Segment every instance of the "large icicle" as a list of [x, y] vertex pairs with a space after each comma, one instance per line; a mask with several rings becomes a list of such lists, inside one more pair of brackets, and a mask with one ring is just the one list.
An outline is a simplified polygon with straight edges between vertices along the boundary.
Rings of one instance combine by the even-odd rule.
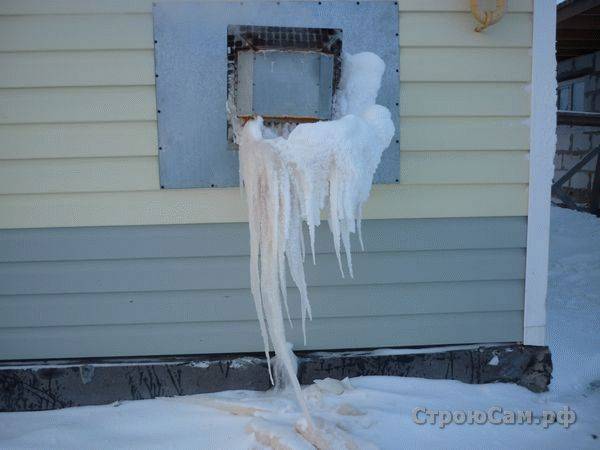
[[387, 109], [375, 103], [385, 66], [382, 60], [372, 52], [353, 55], [344, 55], [341, 82], [335, 101], [335, 120], [300, 125], [280, 136], [273, 130], [265, 127], [260, 117], [245, 124], [236, 138], [240, 148], [240, 177], [246, 192], [249, 216], [251, 258], [250, 262], [251, 286], [270, 369], [269, 350], [271, 344], [286, 371], [309, 423], [310, 417], [294, 370], [293, 355], [286, 341], [282, 304], [287, 308], [285, 259], [290, 274], [300, 293], [303, 337], [306, 343], [305, 318], [311, 316], [304, 270], [304, 254], [303, 221], [308, 226], [313, 262], [315, 261], [315, 228], [319, 226], [322, 211], [326, 210], [338, 262], [343, 275], [340, 253], [344, 248], [349, 275], [353, 275], [350, 248], [350, 234], [358, 231], [359, 237], [362, 206], [369, 196], [373, 176], [381, 157], [382, 152], [389, 144], [395, 130]]

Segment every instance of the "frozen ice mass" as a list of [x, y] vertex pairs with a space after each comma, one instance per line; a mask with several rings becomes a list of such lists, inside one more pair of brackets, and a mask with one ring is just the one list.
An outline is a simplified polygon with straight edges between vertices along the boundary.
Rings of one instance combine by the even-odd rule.
[[[251, 289], [258, 316], [260, 328], [268, 361], [270, 347], [274, 349], [278, 363], [287, 375], [310, 425], [310, 417], [296, 376], [294, 356], [286, 340], [283, 309], [290, 321], [286, 291], [286, 262], [291, 277], [300, 292], [303, 336], [306, 343], [305, 321], [311, 314], [304, 271], [305, 249], [303, 223], [307, 224], [312, 261], [317, 264], [314, 250], [315, 228], [320, 225], [322, 213], [327, 218], [341, 274], [353, 276], [350, 242], [350, 233], [357, 233], [362, 247], [361, 228], [362, 207], [368, 199], [374, 175], [384, 149], [388, 147], [395, 131], [388, 108], [375, 104], [385, 66], [381, 58], [369, 52], [343, 56], [341, 80], [334, 101], [334, 120], [300, 124], [291, 130], [266, 127], [261, 116], [249, 121], [237, 130], [236, 140], [239, 144], [240, 180], [245, 193], [249, 212]], [[343, 250], [345, 254], [345, 272], [341, 254]]]

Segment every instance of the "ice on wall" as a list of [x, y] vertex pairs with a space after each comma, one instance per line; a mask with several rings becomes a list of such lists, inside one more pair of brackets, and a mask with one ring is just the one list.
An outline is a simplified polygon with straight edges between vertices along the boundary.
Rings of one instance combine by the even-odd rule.
[[389, 144], [395, 132], [389, 110], [375, 103], [386, 64], [376, 55], [366, 52], [353, 55], [344, 55], [340, 85], [334, 101], [334, 120], [303, 124], [285, 132], [265, 126], [260, 117], [246, 123], [238, 132], [241, 186], [245, 189], [249, 214], [251, 260], [250, 260], [251, 287], [267, 356], [271, 345], [287, 374], [307, 417], [309, 417], [296, 375], [293, 355], [286, 341], [283, 308], [289, 317], [286, 292], [286, 259], [289, 272], [300, 293], [303, 336], [306, 343], [305, 320], [311, 313], [304, 271], [305, 247], [303, 232], [303, 222], [307, 224], [313, 263], [317, 263], [314, 251], [315, 229], [320, 224], [322, 211], [326, 215], [332, 235], [335, 250], [342, 277], [344, 273], [341, 252], [345, 251], [345, 265], [350, 276], [353, 275], [350, 248], [350, 233], [357, 233], [360, 238], [362, 208], [369, 195], [373, 177], [383, 151]]

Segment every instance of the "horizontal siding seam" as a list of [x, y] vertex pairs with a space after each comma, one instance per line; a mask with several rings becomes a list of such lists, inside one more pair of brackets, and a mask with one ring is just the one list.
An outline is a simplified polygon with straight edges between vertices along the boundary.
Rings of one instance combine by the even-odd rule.
[[[91, 16], [96, 17], [103, 16], [152, 16], [152, 11], [131, 11], [127, 12], [119, 11], [114, 12], [79, 12], [81, 13], [71, 12], [43, 13], [6, 14], [4, 13], [0, 13], [0, 17], [38, 17], [51, 16]], [[435, 15], [440, 13], [447, 14], [466, 15], [471, 13], [468, 9], [461, 10], [437, 9], [433, 10], [427, 9], [405, 9], [399, 8], [399, 14], [412, 14]], [[505, 13], [504, 17], [523, 15], [532, 16], [532, 11], [510, 11], [510, 10]], [[370, 0], [374, 2], [379, 0]]]
[[472, 187], [473, 186], [521, 186], [525, 187], [529, 186], [529, 183], [523, 182], [498, 182], [486, 183], [482, 182], [470, 183], [469, 182], [445, 183], [436, 184], [430, 183], [405, 183], [399, 182], [398, 184], [390, 185], [388, 186], [404, 186], [408, 187], [415, 186], [430, 186], [434, 187], [451, 186], [455, 187], [458, 186]]
[[[470, 154], [478, 152], [480, 153], [501, 154], [512, 153], [516, 154], [519, 153], [526, 154], [529, 152], [526, 150], [512, 149], [506, 149], [502, 150], [496, 149], [492, 150], [480, 149], [449, 149], [441, 148], [438, 150], [425, 150], [403, 149], [402, 152], [407, 153], [413, 153], [417, 154], [428, 153], [430, 152], [435, 154], [454, 153], [462, 154], [463, 153]], [[85, 157], [75, 157], [74, 159], [85, 159]], [[51, 160], [52, 158], [46, 158]], [[103, 157], [97, 157], [100, 158], [105, 158]]]
[[[525, 88], [531, 84], [531, 80], [511, 80], [507, 81], [501, 80], [502, 81], [492, 80], [475, 80], [471, 81], [457, 80], [420, 80], [402, 80], [400, 84], [402, 90], [402, 85], [413, 84], [434, 85], [432, 84], [445, 85], [472, 85], [476, 86], [481, 85], [521, 85]], [[28, 89], [26, 88], [0, 88], [0, 92], [3, 89]], [[56, 88], [60, 88], [63, 86], [59, 86]], [[44, 87], [40, 87], [41, 90]], [[456, 117], [455, 115], [450, 117]], [[89, 86], [85, 86], [84, 88]]]
[[[113, 124], [128, 124], [126, 123], [139, 124], [150, 123], [157, 124], [157, 120], [153, 119], [134, 119], [116, 120], [104, 120], [82, 121], [49, 121], [27, 122], [4, 122], [0, 123], [0, 128], [5, 127], [12, 127], [21, 126], [25, 127], [29, 126], [46, 125], [89, 125], [98, 124], [102, 125]], [[505, 116], [508, 120], [516, 116]], [[434, 116], [426, 116], [430, 118]], [[449, 116], [452, 117], [459, 117], [457, 116]]]
[[[450, 119], [459, 118], [471, 119], [478, 118], [493, 118], [498, 116], [493, 114], [489, 115], [480, 113], [478, 114], [474, 113], [473, 115], [443, 115], [434, 115], [412, 114], [401, 114], [400, 119], [404, 118], [417, 119], [442, 118], [452, 118]], [[510, 119], [516, 119], [520, 118], [524, 119], [528, 119], [531, 117], [529, 115], [519, 114], [507, 116], [501, 116]], [[33, 121], [31, 124], [34, 124]]]
[[[148, 159], [157, 160], [158, 154], [154, 155], [133, 155], [113, 156], [109, 155], [105, 156], [78, 156], [38, 157], [16, 158], [4, 158], [0, 157], [0, 160], [6, 161], [21, 162], [31, 161], [42, 162], [52, 162], [57, 160], [66, 161], [77, 161], [79, 160], [89, 162], [96, 160], [102, 161], [107, 160], [118, 161], [131, 160]], [[507, 150], [507, 152], [519, 152], [514, 150]], [[449, 152], [455, 152], [457, 151], [449, 150]]]
[[[20, 91], [31, 90], [40, 90], [79, 89], [97, 89], [124, 88], [147, 87], [155, 86], [155, 82], [149, 82], [145, 83], [139, 82], [127, 83], [117, 84], [113, 83], [109, 84], [84, 84], [60, 85], [52, 86], [54, 85], [26, 86], [20, 86], [0, 87], [0, 94], [6, 90]], [[29, 124], [30, 122], [25, 123]]]
[[[4, 260], [0, 261], [0, 271], [3, 265], [51, 264], [58, 263], [75, 263], [104, 262], [130, 262], [141, 261], [164, 260], [187, 260], [226, 258], [248, 258], [250, 253], [240, 253], [238, 254], [217, 255], [205, 256], [170, 256], [166, 257], [152, 256], [147, 256], [120, 258], [104, 258], [82, 259], [37, 259], [25, 261], [21, 260]], [[368, 251], [352, 250], [351, 253], [354, 256], [365, 254], [374, 255], [421, 253], [429, 252], [434, 253], [443, 252], [472, 251], [483, 251], [496, 250], [500, 251], [515, 250], [521, 250], [525, 251], [526, 246], [518, 247], [509, 246], [489, 247], [469, 247], [434, 249], [436, 248], [417, 250], [401, 250], [379, 251]], [[316, 257], [323, 257], [329, 255], [334, 255], [334, 253], [322, 251], [324, 252], [315, 252]], [[393, 283], [382, 283], [385, 284], [395, 284]], [[428, 281], [423, 283], [430, 283]], [[0, 296], [7, 294], [0, 294]]]
[[[505, 49], [518, 50], [531, 50], [533, 47], [511, 45], [495, 46], [483, 46], [461, 45], [452, 44], [444, 45], [445, 44], [430, 45], [408, 44], [408, 45], [400, 43], [400, 49], [433, 49], [437, 48], [444, 49], [469, 50], [501, 50]], [[402, 59], [402, 54], [399, 58]], [[132, 49], [135, 50], [140, 50], [138, 49]], [[15, 51], [15, 53], [20, 51]]]
[[[159, 156], [158, 155], [135, 155], [113, 156], [109, 155], [105, 156], [79, 156], [39, 157], [17, 158], [0, 158], [6, 161], [46, 161], [50, 162], [58, 159], [71, 161], [84, 160], [87, 162], [93, 160], [117, 160], [140, 159], [155, 159]], [[475, 152], [488, 153], [495, 155], [499, 154], [514, 153], [528, 153], [527, 151], [511, 149], [501, 150], [487, 150], [483, 149], [479, 150], [467, 149], [447, 149], [441, 148], [438, 150], [419, 150], [403, 149], [403, 153], [412, 153], [417, 154], [430, 153], [440, 154], [447, 153], [449, 154], [456, 153], [460, 154], [465, 153], [471, 154]]]
[[[0, 127], [5, 126], [18, 126], [41, 125], [62, 125], [79, 124], [83, 125], [96, 124], [105, 124], [116, 123], [120, 124], [127, 123], [157, 123], [157, 120], [149, 119], [126, 119], [122, 120], [108, 119], [94, 119], [96, 120], [82, 121], [65, 120], [63, 121], [51, 121], [15, 122], [4, 122], [0, 123]], [[530, 119], [530, 114], [500, 115], [495, 114], [487, 115], [478, 114], [470, 115], [422, 115], [400, 114], [400, 118], [421, 119], [444, 119], [442, 118], [456, 119], [465, 118], [463, 119], [483, 118], [488, 119], [493, 118], [516, 119]]]
[[[33, 91], [37, 90], [82, 89], [101, 89], [146, 87], [155, 86], [155, 82], [149, 81], [144, 83], [138, 81], [133, 82], [94, 84], [79, 84], [75, 83], [71, 84], [31, 86], [0, 86], [0, 94], [4, 91], [25, 91], [29, 90]], [[401, 79], [401, 85], [412, 84], [433, 84], [456, 85], [460, 84], [477, 85], [499, 85], [520, 84], [526, 86], [532, 83], [526, 79], [504, 81], [502, 80], [434, 80]], [[31, 122], [22, 122], [25, 123], [33, 123]]]
[[[34, 329], [67, 328], [72, 329], [81, 328], [104, 327], [108, 326], [115, 327], [145, 326], [164, 325], [195, 324], [210, 323], [221, 323], [226, 322], [231, 324], [254, 323], [258, 319], [249, 319], [247, 320], [227, 320], [217, 321], [213, 320], [203, 321], [185, 321], [163, 322], [131, 322], [114, 324], [114, 323], [85, 324], [77, 325], [41, 325], [33, 327], [1, 327], [0, 331], [8, 330], [13, 331], [19, 330]], [[308, 321], [307, 326], [309, 330], [310, 324], [316, 321], [334, 321], [355, 318], [363, 318], [373, 320], [380, 318], [399, 317], [407, 318], [416, 317], [422, 318], [428, 316], [447, 316], [451, 315], [455, 316], [472, 315], [494, 315], [504, 313], [522, 313], [524, 309], [508, 309], [504, 310], [470, 311], [429, 313], [419, 313], [401, 314], [381, 315], [365, 316], [361, 315], [357, 316], [349, 315], [316, 317]], [[300, 318], [292, 318], [292, 322], [300, 322]]]
[[[10, 14], [4, 14], [0, 13], [0, 17], [46, 17], [44, 16], [52, 17], [63, 16], [61, 17], [70, 16], [79, 16], [101, 17], [124, 16], [152, 16], [152, 12], [146, 12], [142, 11], [138, 12], [133, 11], [131, 12], [90, 12], [74, 13], [68, 12], [46, 13], [40, 13]], [[526, 13], [528, 12], [512, 12], [511, 14], [517, 14]], [[455, 12], [460, 12], [458, 11], [452, 11]]]
[[[55, 122], [51, 121], [30, 123], [29, 122], [9, 123], [0, 123], [0, 129], [3, 127], [16, 127], [20, 126], [24, 127], [40, 125], [88, 125], [96, 122], [80, 121], [74, 120], [76, 121], [65, 121]], [[103, 125], [112, 124], [124, 124], [128, 123], [135, 124], [156, 124], [158, 120], [152, 119], [128, 119], [126, 120], [110, 120], [98, 122]], [[431, 120], [440, 119], [473, 119], [473, 116], [447, 115], [409, 116], [404, 114], [400, 117], [411, 118], [413, 117], [431, 119]], [[495, 115], [493, 116], [485, 116], [484, 119], [513, 120], [520, 118], [529, 119], [530, 115]]]
[[[6, 87], [0, 88], [0, 93], [8, 91], [25, 91], [23, 90], [40, 91], [44, 90], [51, 91], [57, 91], [61, 90], [68, 91], [81, 91], [94, 89], [95, 90], [107, 90], [117, 89], [122, 91], [135, 89], [137, 87], [143, 87], [154, 86], [154, 83], [149, 84], [143, 83], [138, 84], [130, 84], [126, 85], [110, 84], [75, 86], [37, 86], [15, 87]], [[405, 84], [413, 85], [422, 84], [429, 85], [433, 84], [444, 85], [455, 85], [460, 84], [468, 86], [472, 86], [492, 84], [497, 85], [519, 85], [528, 86], [531, 81], [491, 81], [487, 80], [477, 81], [443, 80], [439, 81], [433, 80], [404, 80], [401, 84]]]
[[[97, 0], [93, 2], [84, 2], [80, 1], [70, 4], [65, 4], [46, 2], [28, 4], [20, 0], [5, 1], [0, 10], [0, 16], [47, 15], [56, 15], [69, 14], [73, 15], [88, 14], [123, 14], [127, 13], [138, 14], [147, 14], [152, 12], [152, 4], [150, 0], [146, 2], [120, 1], [117, 7]], [[468, 4], [463, 1], [438, 1], [408, 1], [398, 0], [398, 13], [411, 12], [469, 12]], [[510, 2], [507, 7], [509, 13], [532, 13], [534, 4], [530, 1], [520, 0], [516, 3]]]
[[[13, 91], [37, 90], [82, 89], [100, 89], [123, 88], [148, 87], [156, 85], [154, 81], [143, 82], [135, 81], [137, 82], [125, 83], [95, 84], [74, 84], [56, 85], [8, 86], [4, 87], [0, 86], [0, 94], [4, 91], [12, 90]], [[432, 80], [402, 79], [400, 84], [433, 84], [456, 85], [460, 84], [479, 85], [498, 85], [521, 84], [526, 86], [530, 84], [530, 81], [525, 79], [504, 81], [492, 80], [481, 80], [477, 79], [471, 80]]]
[[[132, 191], [127, 190], [123, 191], [72, 192], [46, 193], [28, 193], [16, 194], [0, 193], [0, 202], [3, 197], [23, 197], [27, 196], [34, 197], [41, 196], [64, 195], [68, 196], [73, 195], [77, 195], [116, 194], [126, 194], [131, 192], [140, 193], [153, 193], [169, 191], [169, 195], [174, 195], [178, 189], [172, 189], [166, 190], [158, 188], [159, 189]], [[396, 188], [406, 187], [415, 186], [439, 188], [446, 186], [451, 186], [455, 188], [462, 187], [481, 186], [492, 187], [490, 186], [507, 187], [516, 186], [527, 187], [529, 183], [518, 183], [512, 182], [510, 183], [455, 183], [433, 184], [407, 184], [399, 183], [380, 185], [385, 187]], [[208, 188], [212, 192], [238, 190], [240, 188]], [[203, 190], [203, 188], [194, 188], [192, 189], [182, 189], [182, 191]], [[471, 217], [478, 217], [476, 216], [468, 216]]]
[[[102, 189], [86, 190], [50, 190], [42, 192], [26, 192], [4, 193], [0, 193], [0, 201], [2, 201], [2, 197], [15, 196], [44, 195], [75, 195], [98, 194], [113, 194], [136, 193], [148, 193], [152, 192], [157, 193], [163, 191], [157, 181], [156, 189], [148, 189], [147, 187], [131, 188], [127, 190], [106, 190]], [[460, 186], [470, 187], [479, 186], [528, 186], [528, 183], [518, 182], [509, 182], [495, 181], [488, 183], [484, 182], [470, 183], [465, 183], [463, 180], [454, 182], [447, 182], [436, 184], [429, 182], [400, 182], [392, 186], [413, 187], [411, 188], [422, 187], [429, 187]]]
[[[243, 291], [250, 292], [250, 287], [246, 288], [231, 288], [209, 289], [173, 289], [146, 291], [104, 291], [56, 293], [31, 293], [1, 294], [0, 299], [8, 297], [50, 297], [87, 296], [104, 295], [109, 296], [114, 294], [135, 295], [144, 295], [150, 292], [163, 294], [192, 293], [222, 293], [223, 291], [232, 292], [241, 292]], [[376, 285], [379, 287], [385, 287], [421, 285], [466, 284], [465, 285], [480, 281], [485, 283], [492, 282], [523, 282], [524, 278], [505, 278], [501, 279], [481, 280], [465, 280], [443, 281], [445, 280], [431, 281], [401, 282], [393, 283], [380, 283]], [[370, 283], [362, 283], [364, 284], [343, 285], [346, 287], [359, 288], [374, 285]], [[287, 290], [297, 290], [296, 286], [288, 286]], [[314, 288], [337, 287], [335, 286], [312, 286]]]
[[[90, 259], [66, 259], [46, 260], [24, 261], [0, 261], [0, 269], [5, 265], [45, 264], [46, 263], [75, 263], [80, 264], [94, 262], [119, 261], [119, 262], [140, 261], [185, 260], [218, 259], [235, 259], [248, 257], [249, 253], [244, 254], [238, 254], [207, 256], [201, 256], [161, 257], [157, 256], [147, 257], [138, 257], [120, 258], [112, 259], [108, 258]], [[409, 250], [371, 251], [352, 250], [352, 255], [361, 255], [368, 254], [374, 256], [378, 255], [401, 254], [432, 254], [464, 252], [485, 252], [491, 250], [508, 251], [521, 250], [525, 251], [526, 246], [519, 246], [515, 247], [491, 247], [487, 248], [477, 247], [472, 248], [464, 247], [453, 249], [449, 248], [443, 249]], [[315, 255], [334, 255], [334, 252], [316, 252]], [[391, 283], [382, 283], [386, 285]]]
[[[26, 54], [39, 53], [40, 55], [48, 53], [92, 53], [97, 52], [101, 53], [106, 52], [132, 52], [153, 53], [154, 46], [147, 48], [128, 47], [116, 48], [96, 48], [82, 49], [78, 48], [52, 49], [37, 49], [30, 50], [26, 49], [6, 50], [0, 50], [0, 55], [7, 54]], [[405, 48], [408, 49], [417, 48], [432, 49], [436, 48], [445, 49], [468, 50], [501, 50], [505, 49], [518, 50], [531, 50], [531, 47], [511, 45], [495, 46], [486, 45], [474, 47], [470, 45], [444, 44], [438, 44], [437, 46], [413, 44], [405, 44], [399, 43], [399, 49]]]
[[[156, 147], [156, 154], [147, 153], [135, 154], [135, 153], [119, 155], [97, 155], [93, 154], [88, 156], [84, 154], [77, 156], [53, 156], [49, 156], [3, 157], [0, 153], [0, 161], [15, 162], [36, 161], [34, 162], [46, 161], [50, 162], [57, 161], [72, 161], [79, 160], [87, 162], [91, 160], [116, 160], [139, 159], [149, 158], [150, 159], [158, 159], [158, 151]], [[500, 155], [510, 153], [521, 153], [525, 154], [529, 153], [529, 148], [491, 149], [480, 149], [476, 148], [468, 149], [417, 149], [408, 147], [402, 149], [402, 153], [417, 154], [429, 153], [440, 154], [446, 153], [451, 154], [489, 153], [496, 155]]]
[[[469, 9], [459, 10], [455, 10], [437, 9], [433, 10], [425, 9], [414, 9], [416, 10], [408, 9], [401, 9], [400, 7], [399, 11], [400, 15], [404, 14], [435, 15], [441, 13], [451, 15], [449, 14], [464, 15], [469, 15], [471, 14]], [[525, 15], [532, 16], [532, 11], [515, 11], [507, 10], [503, 17], [508, 17], [512, 16]], [[439, 4], [443, 4], [445, 0], [437, 0]], [[376, 1], [378, 0], [371, 0]], [[516, 0], [521, 1], [523, 0]]]
[[[145, 16], [152, 17], [152, 11], [131, 11], [129, 12], [83, 12], [79, 13], [71, 12], [43, 13], [6, 14], [0, 12], [0, 17], [36, 17], [79, 16], [101, 17], [124, 16]], [[434, 10], [416, 9], [409, 9], [405, 10], [400, 8], [398, 11], [401, 17], [403, 14], [436, 15], [441, 14], [470, 15], [470, 11], [466, 9], [464, 10], [456, 10], [438, 9]], [[532, 16], [532, 11], [507, 11], [504, 16], [505, 17], [525, 15]]]

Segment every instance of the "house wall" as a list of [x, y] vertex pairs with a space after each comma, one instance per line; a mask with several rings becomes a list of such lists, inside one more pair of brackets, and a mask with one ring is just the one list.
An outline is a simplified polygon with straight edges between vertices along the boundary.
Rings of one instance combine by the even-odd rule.
[[[261, 352], [262, 344], [249, 287], [247, 224], [240, 223], [168, 226], [98, 227], [11, 230], [0, 234], [0, 358], [9, 359], [248, 352]], [[355, 278], [341, 278], [326, 228], [320, 228], [317, 238], [317, 265], [305, 264], [314, 319], [307, 324], [308, 346], [302, 345], [299, 304], [296, 288], [289, 289], [289, 302], [295, 325], [287, 335], [297, 349], [327, 349], [517, 341], [522, 337], [526, 225], [524, 217], [500, 218], [367, 220], [363, 227], [366, 251], [353, 254]]]
[[[0, 359], [251, 351], [260, 350], [260, 339], [246, 284], [245, 204], [237, 189], [160, 190], [158, 173], [151, 0], [6, 0], [0, 4], [0, 229]], [[511, 2], [504, 20], [482, 33], [475, 33], [468, 1], [400, 1], [400, 53], [401, 171], [398, 184], [375, 187], [365, 211], [366, 221], [364, 233], [379, 244], [355, 255], [357, 279], [342, 281], [328, 249], [308, 271], [316, 319], [308, 327], [310, 349], [478, 342], [519, 341], [523, 336], [523, 290], [527, 204], [532, 24], [531, 1]], [[221, 239], [211, 237], [217, 229]]]
[[[8, 228], [237, 222], [247, 220], [244, 203], [236, 189], [160, 190], [158, 172], [151, 1], [58, 0], [54, 1], [10, 0], [0, 3], [0, 156], [2, 160], [0, 176], [0, 227]], [[507, 17], [484, 33], [474, 33], [468, 2], [400, 1], [401, 163], [400, 184], [376, 188], [365, 210], [366, 218], [397, 218], [507, 216], [526, 216], [527, 198], [529, 131], [526, 121], [530, 110], [528, 85], [531, 77], [531, 1], [512, 2]]]

